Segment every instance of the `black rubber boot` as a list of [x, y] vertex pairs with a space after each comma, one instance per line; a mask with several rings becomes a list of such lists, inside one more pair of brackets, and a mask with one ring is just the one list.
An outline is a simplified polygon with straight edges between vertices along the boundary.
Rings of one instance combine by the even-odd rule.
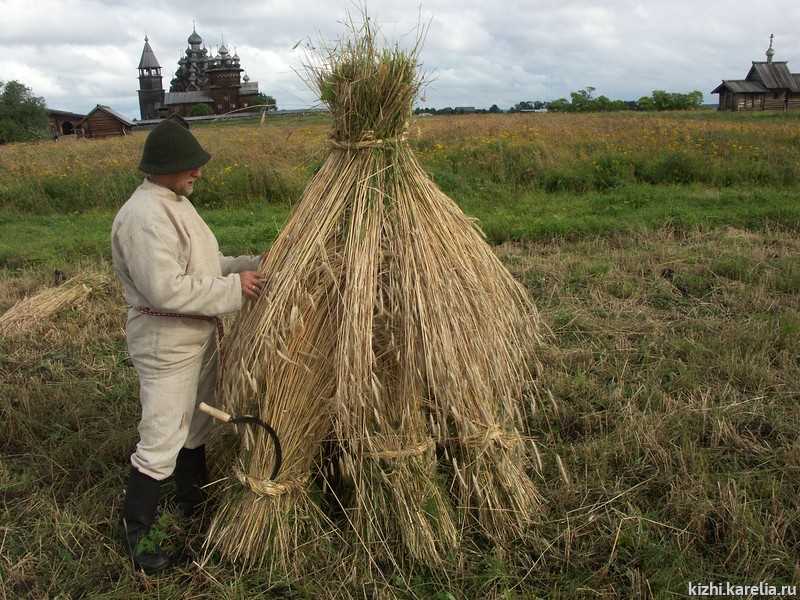
[[205, 452], [205, 445], [194, 449], [182, 448], [179, 452], [174, 473], [174, 478], [176, 489], [176, 501], [178, 513], [184, 518], [191, 518], [205, 499], [205, 493], [202, 487], [208, 483], [208, 477]]
[[122, 525], [128, 551], [136, 567], [142, 569], [149, 574], [157, 573], [169, 567], [171, 562], [169, 557], [162, 552], [158, 544], [150, 543], [145, 539], [155, 519], [160, 493], [161, 482], [141, 473], [132, 466], [127, 488]]

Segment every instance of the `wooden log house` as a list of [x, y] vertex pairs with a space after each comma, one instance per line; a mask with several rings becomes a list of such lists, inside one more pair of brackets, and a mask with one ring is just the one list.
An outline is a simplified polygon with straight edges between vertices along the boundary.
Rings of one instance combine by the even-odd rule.
[[718, 110], [739, 111], [779, 111], [800, 110], [800, 73], [791, 74], [786, 61], [773, 61], [774, 53], [773, 45], [774, 35], [770, 35], [770, 47], [766, 52], [767, 61], [754, 61], [745, 79], [741, 80], [723, 80], [721, 84], [710, 93], [719, 95]]
[[84, 119], [87, 115], [53, 109], [47, 109], [48, 120], [51, 133], [54, 137], [57, 136], [74, 134], [78, 129], [80, 121]]
[[98, 138], [119, 135], [126, 135], [130, 133], [133, 123], [107, 106], [98, 104], [79, 124], [85, 138]]

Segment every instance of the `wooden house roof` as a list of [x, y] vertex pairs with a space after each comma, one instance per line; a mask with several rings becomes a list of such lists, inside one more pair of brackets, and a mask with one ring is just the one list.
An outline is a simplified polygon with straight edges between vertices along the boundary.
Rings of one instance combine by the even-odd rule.
[[81, 122], [87, 121], [95, 112], [100, 111], [107, 113], [120, 122], [129, 127], [133, 127], [134, 124], [125, 117], [115, 111], [107, 106], [98, 104], [95, 108], [91, 110]]
[[783, 61], [774, 62], [766, 61], [753, 61], [751, 69], [744, 80], [723, 80], [721, 84], [710, 93], [714, 94], [719, 93], [726, 89], [733, 93], [768, 93], [775, 90], [788, 90], [794, 93], [800, 93], [800, 73], [790, 74], [787, 62]]
[[770, 90], [779, 89], [787, 89], [793, 92], [800, 92], [800, 87], [793, 74], [791, 74], [785, 61], [779, 62], [758, 62], [754, 61], [750, 70], [746, 78], [747, 81], [759, 81], [765, 87]]
[[86, 115], [73, 112], [47, 108], [47, 112], [49, 116], [62, 117], [77, 119], [83, 119]]
[[711, 92], [712, 94], [721, 93], [726, 88], [733, 93], [766, 93], [770, 91], [767, 88], [759, 82], [755, 81], [741, 80], [723, 80], [721, 84]]
[[191, 103], [204, 103], [213, 102], [212, 98], [208, 96], [206, 92], [198, 90], [192, 90], [194, 91], [178, 92], [166, 92], [164, 103], [166, 105], [171, 105]]

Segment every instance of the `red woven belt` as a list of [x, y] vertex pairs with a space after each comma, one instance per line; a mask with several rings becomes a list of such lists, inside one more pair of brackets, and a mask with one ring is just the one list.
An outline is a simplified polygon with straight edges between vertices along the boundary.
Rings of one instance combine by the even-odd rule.
[[224, 335], [224, 329], [222, 320], [218, 317], [214, 316], [196, 315], [192, 315], [180, 313], [175, 313], [155, 311], [148, 307], [138, 306], [134, 309], [145, 315], [161, 317], [182, 318], [207, 321], [215, 323], [218, 338], [220, 342]]
[[195, 315], [155, 311], [148, 307], [136, 306], [135, 309], [142, 314], [149, 316], [190, 319], [207, 321], [215, 323], [216, 329], [216, 336], [217, 350], [220, 356], [220, 371], [222, 363], [222, 340], [224, 336], [224, 326], [221, 318], [213, 316]]

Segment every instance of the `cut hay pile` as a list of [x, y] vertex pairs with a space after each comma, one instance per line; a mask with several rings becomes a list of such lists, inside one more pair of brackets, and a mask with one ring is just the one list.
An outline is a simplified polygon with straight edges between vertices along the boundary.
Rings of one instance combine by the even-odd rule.
[[75, 276], [54, 287], [47, 288], [31, 296], [24, 298], [15, 304], [0, 316], [0, 336], [12, 336], [29, 331], [36, 326], [65, 308], [79, 305], [96, 289], [108, 286], [110, 282], [108, 275], [95, 272], [86, 272]]
[[[473, 525], [499, 543], [519, 535], [537, 509], [538, 495], [530, 478], [523, 396], [532, 376], [528, 368], [537, 339], [538, 317], [523, 288], [507, 272], [472, 221], [424, 173], [406, 141], [406, 130], [419, 84], [415, 51], [379, 49], [370, 25], [326, 54], [310, 78], [333, 117], [329, 154], [260, 267], [267, 283], [260, 299], [246, 307], [226, 340], [220, 394], [230, 412], [258, 415], [276, 429], [283, 444], [284, 466], [275, 482], [268, 481], [274, 458], [270, 440], [259, 431], [243, 431], [237, 465], [209, 532], [207, 547], [247, 566], [267, 566], [293, 571], [311, 546], [334, 529], [312, 497], [330, 483], [345, 517], [336, 531], [366, 553], [373, 564], [418, 561], [436, 565], [457, 547], [465, 524]], [[337, 472], [335, 485], [325, 476]]]

